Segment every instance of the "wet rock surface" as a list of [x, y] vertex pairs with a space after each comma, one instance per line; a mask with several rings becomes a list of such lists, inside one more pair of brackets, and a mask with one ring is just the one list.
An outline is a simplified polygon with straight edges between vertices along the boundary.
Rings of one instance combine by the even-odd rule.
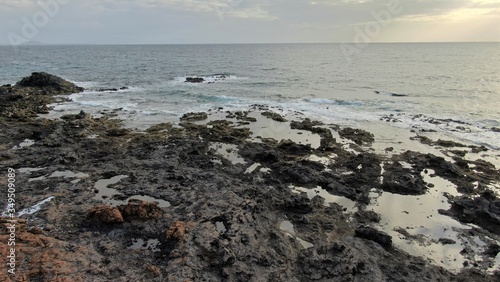
[[[500, 174], [493, 164], [480, 160], [472, 161], [455, 155], [455, 162], [431, 154], [409, 151], [394, 153], [389, 157], [368, 151], [354, 152], [347, 150], [333, 139], [332, 127], [307, 119], [290, 122], [290, 128], [320, 135], [321, 146], [316, 148], [289, 140], [251, 139], [254, 132], [237, 121], [254, 122], [248, 113], [219, 112], [226, 118], [216, 119], [205, 113], [189, 114], [177, 125], [166, 123], [153, 126], [143, 132], [121, 128], [121, 122], [106, 116], [95, 118], [83, 112], [57, 120], [37, 119], [32, 107], [47, 105], [58, 91], [48, 92], [46, 100], [25, 100], [44, 86], [14, 86], [24, 104], [3, 103], [0, 119], [0, 170], [15, 168], [18, 186], [16, 210], [21, 211], [51, 197], [55, 199], [42, 203], [37, 213], [20, 215], [19, 252], [18, 276], [0, 275], [0, 281], [402, 281], [497, 281], [500, 273], [486, 270], [497, 254], [500, 230], [498, 194], [490, 186], [499, 182]], [[370, 193], [387, 191], [407, 195], [428, 194], [429, 186], [421, 174], [431, 168], [434, 174], [456, 184], [462, 195], [448, 195], [450, 209], [439, 211], [462, 222], [476, 224], [478, 228], [463, 232], [463, 237], [474, 233], [491, 239], [480, 253], [464, 246], [464, 266], [460, 273], [452, 272], [396, 248], [392, 237], [375, 226], [382, 217], [366, 208], [371, 201]], [[294, 192], [291, 186], [323, 189], [335, 197], [348, 199], [357, 205], [355, 212], [336, 202], [329, 203], [323, 198]], [[375, 140], [367, 131], [347, 130], [343, 136], [365, 145]], [[0, 235], [0, 250], [2, 257], [7, 251], [7, 230], [3, 226]], [[124, 201], [132, 196], [149, 196], [152, 200], [134, 200], [112, 206], [107, 201]], [[131, 247], [136, 239], [155, 242], [155, 247]], [[8, 113], [23, 107], [30, 113], [17, 117]], [[12, 149], [26, 139], [35, 140], [32, 146]], [[95, 196], [105, 189], [117, 191], [101, 199]], [[0, 99], [13, 99], [3, 85]], [[230, 149], [214, 150], [214, 144], [228, 144]], [[154, 200], [170, 202], [169, 207], [160, 207]], [[244, 162], [232, 163], [231, 156], [242, 158]], [[484, 256], [484, 261], [472, 261], [475, 255]], [[6, 198], [0, 198], [0, 206], [5, 206]], [[257, 163], [256, 170], [247, 169]], [[282, 228], [283, 222], [290, 226]]]
[[358, 145], [361, 145], [365, 143], [373, 143], [374, 141], [374, 136], [373, 134], [363, 130], [359, 129], [347, 128], [345, 128], [341, 130], [340, 129], [339, 134], [341, 137], [349, 139], [353, 141]]
[[9, 85], [0, 86], [0, 113], [3, 119], [12, 119], [18, 121], [30, 121], [36, 118], [38, 114], [49, 113], [49, 109], [48, 104], [64, 100], [64, 98], [56, 97], [54, 95], [62, 95], [82, 92], [85, 89], [76, 85], [59, 77], [42, 72], [34, 72], [31, 76], [24, 78], [19, 82], [13, 86]]
[[205, 81], [205, 79], [200, 77], [187, 77], [185, 81], [187, 83], [201, 83]]

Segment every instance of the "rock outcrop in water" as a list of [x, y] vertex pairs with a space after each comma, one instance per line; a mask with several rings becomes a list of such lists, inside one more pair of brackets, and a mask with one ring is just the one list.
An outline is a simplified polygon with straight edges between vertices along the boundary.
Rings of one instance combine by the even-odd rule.
[[13, 86], [9, 85], [0, 86], [0, 113], [2, 118], [11, 118], [15, 120], [33, 120], [39, 114], [45, 114], [50, 110], [47, 105], [56, 102], [63, 102], [64, 98], [54, 96], [81, 92], [85, 89], [76, 85], [59, 77], [42, 72], [34, 72], [31, 76], [24, 78]]
[[[345, 130], [344, 140], [351, 140], [356, 151], [349, 150], [331, 135], [334, 127], [310, 120], [292, 121], [289, 126], [303, 135], [313, 134], [321, 140], [315, 145], [263, 137], [237, 122], [255, 122], [250, 112], [219, 112], [221, 119], [201, 113], [187, 114], [178, 126], [166, 123], [153, 126], [144, 132], [122, 129], [119, 122], [106, 117], [94, 118], [84, 112], [57, 120], [35, 119], [32, 115], [11, 116], [14, 108], [36, 115], [35, 107], [44, 106], [52, 100], [28, 100], [45, 86], [17, 86], [15, 91], [20, 91], [23, 104], [13, 104], [7, 93], [1, 92], [0, 99], [5, 99], [0, 117], [0, 171], [16, 168], [17, 210], [28, 208], [51, 196], [56, 197], [42, 206], [40, 211], [22, 216], [19, 232], [18, 276], [8, 276], [6, 270], [0, 273], [0, 281], [118, 281], [125, 278], [134, 281], [498, 281], [500, 273], [485, 273], [498, 251], [499, 232], [497, 226], [500, 211], [494, 191], [484, 188], [480, 191], [467, 189], [479, 180], [483, 187], [500, 181], [500, 173], [489, 163], [458, 158], [455, 163], [433, 155], [409, 151], [395, 154], [390, 158], [362, 149], [374, 141], [372, 135], [366, 131]], [[394, 247], [394, 238], [370, 225], [381, 220], [380, 216], [366, 208], [373, 190], [416, 195], [425, 194], [429, 186], [418, 173], [426, 169], [433, 169], [434, 173], [462, 187], [464, 195], [448, 198], [452, 204], [450, 211], [440, 211], [463, 221], [478, 225], [460, 236], [483, 235], [489, 244], [483, 253], [464, 247], [464, 267], [458, 275]], [[356, 212], [316, 195], [311, 196], [291, 188], [300, 186], [305, 189], [320, 187], [333, 195], [350, 199], [356, 204]], [[117, 190], [114, 195], [97, 198], [100, 187], [95, 183], [103, 179], [109, 182], [106, 188]], [[7, 257], [8, 231], [3, 225], [0, 235], [0, 256]], [[149, 197], [149, 201], [135, 200], [115, 205], [105, 204], [110, 200], [122, 202], [134, 195]], [[34, 139], [34, 145], [19, 149], [10, 149], [26, 139]], [[321, 163], [310, 157], [326, 158], [335, 154], [335, 162]], [[153, 199], [170, 202], [170, 207], [160, 207]], [[276, 115], [266, 114], [268, 120], [284, 121]], [[6, 178], [0, 178], [1, 185], [7, 185]], [[6, 203], [5, 197], [0, 199], [1, 207]], [[45, 93], [49, 97], [60, 90]], [[472, 261], [478, 255], [482, 260]]]
[[185, 81], [185, 82], [192, 83], [201, 83], [205, 81], [205, 79], [200, 77], [187, 77]]
[[[82, 92], [85, 88], [79, 87], [72, 83], [59, 77], [43, 72], [34, 72], [31, 76], [24, 78], [14, 86], [21, 87], [28, 87], [37, 88], [37, 90], [41, 90], [48, 94], [54, 95], [59, 94], [66, 94]], [[37, 91], [36, 94], [40, 93], [40, 91]]]

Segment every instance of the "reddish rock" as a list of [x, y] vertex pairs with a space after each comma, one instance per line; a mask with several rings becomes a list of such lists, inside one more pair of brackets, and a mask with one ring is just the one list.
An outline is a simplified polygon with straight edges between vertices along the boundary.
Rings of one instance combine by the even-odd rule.
[[186, 234], [188, 232], [193, 228], [195, 224], [193, 222], [189, 222], [187, 223], [182, 221], [178, 221], [169, 227], [169, 228], [166, 233], [166, 236], [167, 240], [175, 240], [178, 242], [182, 242], [182, 241]]
[[[0, 281], [54, 281], [56, 282], [85, 281], [82, 269], [86, 269], [97, 262], [91, 258], [97, 258], [97, 254], [84, 247], [79, 247], [77, 251], [72, 251], [70, 244], [51, 237], [40, 234], [34, 234], [27, 230], [26, 224], [20, 219], [16, 227], [16, 243], [15, 247], [16, 261], [16, 274], [12, 275], [7, 272], [7, 267], [0, 272]], [[7, 230], [0, 229], [0, 256], [6, 258], [10, 253], [12, 247], [7, 244], [10, 234]], [[2, 221], [7, 220], [2, 217]]]
[[134, 219], [145, 220], [157, 219], [161, 217], [162, 213], [161, 208], [159, 208], [157, 203], [152, 203], [140, 200], [131, 199], [127, 205], [121, 205], [117, 207], [121, 213], [126, 220], [130, 220]]
[[108, 224], [118, 223], [122, 223], [124, 220], [122, 214], [118, 208], [109, 206], [101, 205], [103, 206], [98, 206], [91, 209], [89, 213], [89, 217], [95, 217], [101, 221], [102, 222]]
[[157, 267], [153, 265], [150, 265], [146, 267], [146, 269], [151, 275], [152, 276], [157, 277], [161, 276], [161, 270]]

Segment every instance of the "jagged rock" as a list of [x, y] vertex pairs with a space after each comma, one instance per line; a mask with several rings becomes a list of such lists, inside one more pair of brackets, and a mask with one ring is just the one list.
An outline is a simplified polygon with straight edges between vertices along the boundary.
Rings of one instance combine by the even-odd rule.
[[143, 220], [148, 220], [161, 218], [162, 214], [161, 208], [159, 208], [157, 203], [152, 203], [140, 200], [130, 199], [127, 205], [122, 205], [118, 206], [118, 210], [120, 211], [123, 216], [125, 220], [129, 221], [134, 219]]
[[166, 236], [167, 240], [174, 240], [178, 242], [182, 242], [187, 232], [189, 232], [195, 225], [196, 224], [192, 222], [188, 222], [178, 221], [176, 222], [170, 226], [166, 233]]
[[119, 137], [127, 135], [132, 131], [130, 129], [122, 128], [112, 128], [114, 129], [110, 129], [107, 131], [107, 135], [111, 137]]
[[281, 122], [286, 122], [287, 120], [280, 115], [280, 114], [272, 112], [266, 111], [264, 112], [262, 112], [261, 115], [262, 115], [276, 121]]
[[373, 211], [357, 211], [354, 215], [358, 223], [368, 224], [369, 223], [377, 223], [381, 221], [381, 216], [375, 212]]
[[384, 167], [385, 171], [383, 175], [383, 182], [381, 188], [385, 191], [405, 195], [424, 195], [428, 188], [423, 179], [421, 175], [413, 170], [403, 167], [399, 162], [395, 162], [391, 164], [386, 163]]
[[209, 117], [208, 116], [206, 113], [202, 112], [200, 113], [189, 113], [185, 114], [181, 117], [181, 121], [189, 122], [205, 120]]
[[382, 246], [386, 248], [388, 248], [392, 246], [392, 237], [385, 233], [377, 230], [373, 228], [364, 226], [363, 226], [356, 228], [355, 233], [356, 237], [357, 237], [373, 241], [380, 244]]
[[101, 88], [103, 89], [98, 89], [97, 92], [116, 92], [119, 90], [116, 88]]
[[463, 222], [475, 224], [495, 234], [500, 234], [500, 199], [494, 195], [482, 193], [481, 197], [471, 198], [464, 196], [454, 198], [451, 203], [451, 207], [449, 211], [439, 210], [441, 214], [452, 216]]
[[500, 246], [497, 244], [490, 244], [484, 253], [486, 255], [490, 257], [495, 258], [500, 252]]
[[108, 224], [120, 223], [124, 222], [123, 216], [122, 215], [120, 211], [115, 207], [114, 207], [102, 205], [100, 206], [95, 207], [89, 211], [88, 216], [90, 218], [95, 217], [103, 223]]
[[82, 92], [85, 88], [79, 87], [72, 83], [57, 76], [53, 75], [43, 72], [34, 72], [31, 76], [23, 78], [22, 80], [18, 82], [15, 86], [20, 87], [30, 87], [43, 89], [47, 91], [56, 92], [53, 94], [60, 94], [67, 93], [65, 94]]
[[205, 81], [204, 78], [198, 77], [187, 77], [185, 81], [185, 82], [192, 83], [201, 83]]
[[65, 115], [60, 117], [61, 119], [70, 121], [73, 120], [81, 120], [90, 118], [90, 115], [84, 112], [85, 111], [80, 111], [80, 113], [75, 115]]
[[146, 132], [151, 133], [157, 133], [166, 130], [172, 129], [173, 125], [170, 123], [159, 123], [161, 124], [154, 125], [147, 129]]
[[443, 245], [451, 245], [456, 244], [456, 241], [448, 238], [441, 238], [437, 241]]
[[373, 134], [363, 130], [361, 129], [345, 128], [339, 131], [339, 135], [344, 138], [349, 139], [353, 141], [358, 145], [362, 145], [364, 143], [373, 143], [374, 141], [374, 136]]

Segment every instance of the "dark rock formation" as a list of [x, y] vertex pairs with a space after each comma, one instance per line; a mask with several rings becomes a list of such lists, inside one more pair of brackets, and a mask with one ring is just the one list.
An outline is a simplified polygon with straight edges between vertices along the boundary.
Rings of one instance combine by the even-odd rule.
[[438, 211], [443, 214], [451, 216], [463, 222], [469, 223], [473, 223], [495, 234], [500, 234], [500, 199], [494, 195], [488, 193], [476, 198], [470, 198], [465, 196], [458, 197], [453, 199], [451, 209], [447, 211], [442, 210]]
[[122, 205], [118, 206], [118, 210], [120, 211], [124, 218], [124, 219], [128, 221], [136, 219], [141, 220], [146, 220], [157, 219], [162, 216], [162, 211], [156, 203], [151, 203], [139, 200], [135, 200], [131, 199], [127, 205]]
[[[0, 113], [0, 170], [33, 168], [37, 171], [16, 174], [20, 209], [27, 208], [51, 196], [56, 197], [33, 215], [27, 215], [18, 232], [21, 281], [118, 281], [124, 277], [133, 281], [498, 281], [498, 276], [482, 272], [499, 251], [491, 239], [484, 251], [466, 250], [471, 256], [483, 255], [484, 261], [469, 260], [467, 268], [456, 274], [392, 247], [390, 236], [369, 226], [359, 225], [380, 222], [380, 215], [364, 209], [373, 191], [380, 193], [380, 163], [386, 163], [384, 178], [386, 189], [413, 194], [426, 192], [420, 173], [426, 169], [433, 169], [438, 176], [472, 189], [459, 197], [447, 196], [453, 207], [448, 211], [441, 211], [463, 222], [471, 222], [478, 226], [464, 231], [463, 236], [475, 232], [486, 238], [498, 238], [500, 230], [498, 196], [484, 187], [500, 178], [495, 166], [485, 161], [473, 161], [457, 158], [455, 163], [434, 155], [408, 151], [390, 158], [361, 148], [357, 153], [346, 150], [331, 137], [332, 127], [310, 120], [297, 121], [290, 125], [298, 130], [306, 130], [319, 135], [325, 143], [319, 148], [271, 139], [252, 140], [250, 129], [230, 120], [213, 120], [195, 123], [184, 119], [179, 125], [159, 124], [143, 132], [122, 129], [120, 122], [105, 116], [96, 119], [84, 112], [57, 120], [32, 119], [28, 121], [10, 116], [16, 101], [23, 101], [24, 110], [44, 106], [52, 100], [28, 100], [27, 97], [52, 97], [48, 95], [31, 95], [32, 91], [43, 91], [43, 87], [2, 87], [0, 98], [7, 97]], [[134, 201], [117, 207], [103, 206], [95, 193], [96, 182], [122, 175], [128, 176], [107, 187], [118, 191], [113, 200], [123, 200], [135, 195], [145, 195], [170, 202], [172, 206], [162, 207], [150, 202]], [[291, 185], [313, 188], [321, 187], [333, 195], [349, 197], [359, 209], [355, 214], [336, 203], [326, 204], [323, 198], [290, 189]], [[220, 142], [229, 144], [247, 163], [233, 164], [212, 147]], [[7, 257], [9, 234], [4, 226], [0, 227], [0, 256]], [[50, 177], [55, 171], [85, 172], [85, 177]], [[10, 150], [28, 137], [36, 139], [35, 145], [19, 150]], [[239, 121], [251, 122], [247, 112], [226, 113]], [[336, 156], [331, 163], [313, 161], [312, 154], [321, 157]], [[261, 168], [245, 174], [248, 168], [258, 162]], [[281, 229], [284, 220], [293, 225], [290, 231]], [[0, 272], [0, 281], [10, 281], [5, 272]], [[7, 204], [6, 197], [0, 197], [0, 207]], [[409, 162], [411, 168], [402, 167], [401, 161]], [[6, 178], [0, 178], [0, 185], [7, 186]]]
[[374, 136], [373, 134], [363, 130], [359, 129], [347, 128], [345, 128], [339, 131], [339, 135], [344, 138], [349, 139], [353, 141], [358, 145], [361, 145], [365, 143], [373, 143], [374, 141]]
[[95, 217], [101, 221], [101, 222], [106, 224], [121, 223], [124, 221], [123, 217], [119, 210], [117, 208], [109, 206], [102, 205], [100, 206], [95, 207], [89, 211], [88, 217], [90, 218]]
[[33, 119], [39, 114], [45, 114], [49, 112], [48, 104], [59, 101], [60, 102], [64, 101], [64, 98], [56, 98], [55, 95], [61, 95], [82, 92], [84, 89], [75, 85], [74, 84], [59, 77], [41, 72], [43, 73], [33, 73], [31, 76], [24, 78], [14, 86], [0, 86], [0, 118], [3, 118], [28, 121]]
[[266, 111], [264, 112], [262, 112], [261, 115], [262, 115], [276, 121], [281, 122], [286, 122], [287, 120], [280, 115], [280, 114], [272, 112]]
[[386, 248], [388, 248], [392, 246], [392, 237], [385, 233], [377, 230], [373, 228], [364, 226], [360, 226], [362, 227], [358, 227], [355, 231], [356, 236], [362, 238], [370, 240], [380, 244], [381, 245]]
[[185, 82], [190, 83], [201, 83], [205, 81], [204, 78], [200, 77], [187, 77], [185, 81]]
[[181, 121], [189, 122], [205, 120], [209, 117], [208, 116], [206, 113], [186, 113], [181, 117]]
[[79, 87], [74, 84], [54, 75], [49, 74], [44, 72], [34, 72], [31, 76], [24, 78], [15, 85], [18, 87], [32, 87], [42, 89], [51, 94], [61, 94], [76, 93], [81, 92], [85, 89]]
[[99, 89], [96, 91], [101, 92], [116, 92], [119, 90], [116, 88], [101, 88], [103, 89]]
[[389, 164], [386, 163], [384, 167], [385, 171], [383, 175], [383, 182], [381, 188], [385, 191], [405, 195], [420, 195], [425, 194], [428, 188], [422, 177], [419, 172], [411, 169], [405, 168], [398, 162], [393, 163]]

